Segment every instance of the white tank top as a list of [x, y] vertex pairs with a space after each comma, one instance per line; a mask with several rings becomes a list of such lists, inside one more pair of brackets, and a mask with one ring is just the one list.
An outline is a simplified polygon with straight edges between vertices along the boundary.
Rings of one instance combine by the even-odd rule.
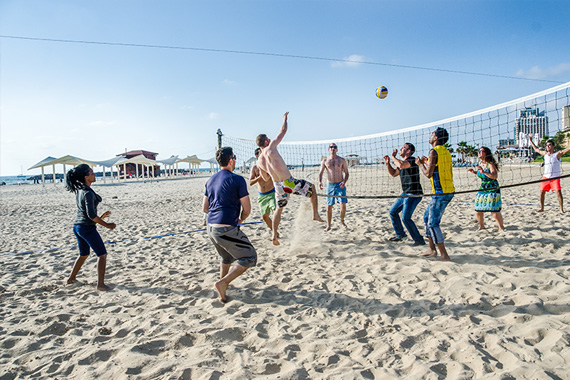
[[544, 177], [548, 178], [559, 177], [561, 174], [561, 160], [557, 158], [557, 154], [554, 153], [551, 155], [546, 154], [544, 157], [544, 162], [545, 168], [544, 173]]

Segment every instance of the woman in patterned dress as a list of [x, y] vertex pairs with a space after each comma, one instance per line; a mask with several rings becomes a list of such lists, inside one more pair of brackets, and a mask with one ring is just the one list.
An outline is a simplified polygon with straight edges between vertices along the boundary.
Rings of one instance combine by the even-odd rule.
[[504, 231], [503, 220], [501, 213], [502, 206], [501, 195], [498, 180], [498, 165], [489, 148], [485, 147], [481, 147], [478, 152], [478, 156], [481, 162], [477, 167], [477, 172], [471, 167], [468, 171], [477, 175], [482, 181], [479, 190], [476, 195], [475, 204], [476, 217], [479, 224], [478, 231], [485, 229], [484, 222], [484, 212], [490, 212], [498, 224], [498, 231]]

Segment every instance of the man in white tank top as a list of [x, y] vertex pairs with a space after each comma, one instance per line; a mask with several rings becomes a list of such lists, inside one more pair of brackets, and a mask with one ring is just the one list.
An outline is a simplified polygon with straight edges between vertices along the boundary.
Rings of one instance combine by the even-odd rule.
[[570, 147], [555, 153], [554, 141], [548, 140], [546, 144], [546, 150], [542, 150], [536, 146], [532, 138], [532, 134], [528, 134], [529, 140], [534, 151], [543, 156], [544, 156], [544, 173], [542, 178], [543, 180], [540, 186], [540, 208], [537, 212], [543, 212], [544, 210], [545, 193], [552, 190], [556, 191], [558, 198], [561, 213], [564, 213], [563, 206], [563, 199], [559, 177], [562, 175], [561, 164], [561, 157], [570, 151]]

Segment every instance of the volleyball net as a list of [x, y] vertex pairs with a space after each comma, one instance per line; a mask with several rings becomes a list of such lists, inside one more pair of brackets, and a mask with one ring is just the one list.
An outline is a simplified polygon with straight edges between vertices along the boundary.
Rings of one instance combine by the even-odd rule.
[[[454, 186], [457, 193], [478, 191], [481, 180], [467, 170], [478, 164], [477, 152], [481, 146], [489, 148], [499, 164], [499, 183], [502, 188], [516, 186], [540, 181], [544, 168], [534, 160], [536, 156], [529, 142], [528, 134], [533, 134], [533, 141], [544, 149], [544, 143], [547, 138], [555, 139], [558, 147], [568, 146], [570, 133], [570, 82], [543, 91], [491, 107], [439, 121], [408, 128], [358, 137], [292, 142], [283, 141], [279, 144], [278, 149], [289, 168], [293, 177], [307, 180], [317, 185], [321, 163], [329, 154], [328, 148], [331, 142], [338, 146], [338, 155], [346, 159], [349, 169], [349, 180], [347, 184], [347, 197], [360, 198], [389, 198], [399, 196], [401, 192], [400, 178], [390, 176], [384, 162], [384, 156], [391, 156], [394, 149], [399, 150], [406, 143], [412, 143], [416, 149], [414, 156], [427, 156], [432, 147], [429, 143], [431, 133], [440, 126], [449, 132], [449, 140], [446, 145], [452, 156]], [[254, 153], [256, 147], [255, 136], [244, 138], [222, 135], [221, 146], [231, 146], [238, 158], [236, 172], [247, 175], [256, 161]], [[420, 174], [420, 182], [425, 195], [431, 194], [431, 186], [428, 178]], [[272, 140], [280, 129], [277, 125], [274, 130], [265, 131]], [[319, 195], [325, 195], [325, 190], [316, 189]], [[326, 184], [326, 172], [323, 176], [323, 184]]]

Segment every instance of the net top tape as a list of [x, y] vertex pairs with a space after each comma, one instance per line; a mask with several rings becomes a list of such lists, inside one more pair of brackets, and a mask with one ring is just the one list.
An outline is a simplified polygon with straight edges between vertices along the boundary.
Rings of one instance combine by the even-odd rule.
[[[457, 116], [412, 127], [404, 128], [399, 130], [393, 131], [382, 132], [374, 134], [360, 136], [336, 139], [333, 140], [338, 143], [365, 139], [383, 137], [401, 133], [409, 132], [441, 125], [487, 113], [503, 108], [515, 105], [530, 100], [566, 89], [570, 88], [570, 82], [568, 82], [543, 91], [500, 104]], [[326, 144], [330, 143], [330, 139], [325, 140], [311, 141], [282, 142], [279, 144], [283, 145], [296, 145], [319, 144]], [[246, 141], [255, 143], [255, 140], [233, 137], [238, 140]]]

